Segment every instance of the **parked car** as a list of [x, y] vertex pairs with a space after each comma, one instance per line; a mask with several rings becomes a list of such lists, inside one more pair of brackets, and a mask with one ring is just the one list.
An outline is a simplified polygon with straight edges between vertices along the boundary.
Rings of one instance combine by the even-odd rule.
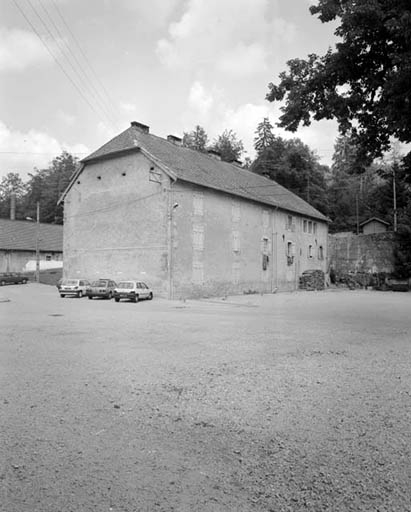
[[153, 292], [144, 282], [132, 281], [123, 281], [119, 282], [114, 290], [114, 298], [117, 303], [122, 299], [127, 299], [132, 301], [137, 302], [142, 299], [152, 300], [153, 296]]
[[63, 279], [58, 286], [59, 292], [61, 297], [70, 296], [74, 295], [80, 298], [86, 295], [86, 291], [90, 284], [88, 280], [82, 279]]
[[5, 273], [4, 271], [4, 273], [0, 273], [0, 286], [3, 286], [7, 284], [26, 284], [28, 281], [28, 277], [23, 274], [19, 272], [9, 272]]
[[113, 297], [116, 284], [115, 282], [109, 279], [100, 279], [91, 283], [87, 288], [86, 293], [89, 299], [93, 299], [94, 297], [98, 297], [107, 299], [111, 299]]

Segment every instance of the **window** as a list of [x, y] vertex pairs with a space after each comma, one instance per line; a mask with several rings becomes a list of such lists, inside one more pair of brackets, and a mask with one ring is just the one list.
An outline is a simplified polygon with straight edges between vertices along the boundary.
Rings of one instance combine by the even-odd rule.
[[323, 260], [324, 258], [324, 252], [323, 247], [321, 244], [318, 248], [318, 258], [319, 260]]
[[286, 228], [287, 230], [291, 230], [293, 225], [293, 217], [291, 215], [287, 215], [286, 224]]
[[262, 220], [263, 228], [268, 228], [269, 226], [269, 214], [267, 210], [263, 210], [262, 213]]
[[233, 262], [232, 265], [232, 277], [233, 283], [238, 284], [240, 279], [240, 262]]
[[294, 261], [295, 247], [295, 245], [290, 241], [288, 241], [287, 244], [286, 252], [287, 262], [288, 265], [292, 265]]
[[199, 284], [203, 284], [204, 280], [204, 271], [203, 262], [194, 261], [193, 264], [192, 270], [193, 270], [192, 276], [193, 282]]
[[202, 192], [198, 192], [193, 194], [193, 211], [194, 215], [197, 215], [202, 216], [204, 213], [204, 195]]
[[313, 246], [310, 244], [308, 247], [308, 258], [310, 258], [310, 260], [313, 256]]
[[240, 205], [239, 203], [233, 202], [232, 205], [232, 222], [240, 222], [241, 218], [241, 214]]
[[232, 234], [232, 239], [233, 251], [236, 252], [240, 252], [240, 232], [238, 231], [233, 231]]
[[47, 254], [46, 257], [46, 261], [51, 261], [52, 258], [50, 254]]
[[313, 224], [313, 234], [316, 234], [317, 232], [317, 224], [315, 221]]
[[306, 233], [307, 231], [307, 220], [304, 219], [303, 222], [303, 232]]
[[312, 233], [312, 221], [308, 221], [308, 233]]
[[204, 226], [200, 225], [194, 225], [193, 228], [193, 249], [202, 251], [204, 248]]

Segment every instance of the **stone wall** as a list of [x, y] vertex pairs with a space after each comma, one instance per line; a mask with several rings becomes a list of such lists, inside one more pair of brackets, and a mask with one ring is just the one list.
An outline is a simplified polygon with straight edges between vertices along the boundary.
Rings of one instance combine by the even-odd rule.
[[340, 233], [329, 235], [328, 243], [329, 253], [329, 266], [338, 274], [345, 274], [349, 272], [376, 273], [391, 273], [394, 269], [394, 247], [395, 235], [392, 231], [383, 233], [367, 234]]

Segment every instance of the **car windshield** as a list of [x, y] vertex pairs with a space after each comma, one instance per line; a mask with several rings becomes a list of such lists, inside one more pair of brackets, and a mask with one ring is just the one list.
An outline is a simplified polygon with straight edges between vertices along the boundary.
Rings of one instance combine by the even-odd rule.
[[97, 280], [99, 281], [94, 281], [92, 284], [92, 286], [99, 287], [104, 287], [108, 285], [108, 281], [106, 280]]
[[77, 285], [78, 281], [77, 280], [69, 279], [65, 279], [67, 280], [63, 280], [62, 284], [65, 285]]
[[132, 282], [119, 282], [117, 286], [118, 288], [127, 289], [133, 289], [134, 287], [134, 283]]

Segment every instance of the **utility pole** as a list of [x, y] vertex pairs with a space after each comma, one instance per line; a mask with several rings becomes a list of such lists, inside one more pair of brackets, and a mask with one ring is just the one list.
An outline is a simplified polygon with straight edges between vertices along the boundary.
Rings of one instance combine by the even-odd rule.
[[38, 200], [37, 203], [36, 225], [36, 263], [35, 280], [38, 284], [40, 281], [40, 249], [39, 245], [40, 239], [40, 204]]
[[357, 232], [357, 236], [359, 233], [359, 204], [358, 191], [356, 194], [356, 220]]
[[397, 230], [397, 209], [396, 190], [396, 176], [395, 172], [396, 168], [396, 163], [394, 163], [393, 168], [393, 224], [394, 232], [398, 231]]

